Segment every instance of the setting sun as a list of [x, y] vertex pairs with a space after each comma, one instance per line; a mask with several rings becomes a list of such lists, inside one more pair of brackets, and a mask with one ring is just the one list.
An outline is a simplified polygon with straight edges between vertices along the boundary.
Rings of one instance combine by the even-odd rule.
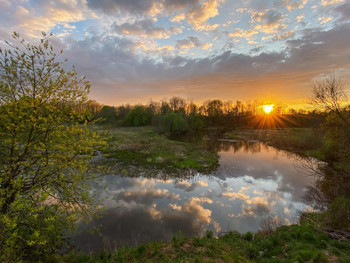
[[265, 113], [266, 114], [268, 114], [272, 112], [273, 110], [274, 104], [270, 104], [272, 105], [264, 105], [262, 106]]

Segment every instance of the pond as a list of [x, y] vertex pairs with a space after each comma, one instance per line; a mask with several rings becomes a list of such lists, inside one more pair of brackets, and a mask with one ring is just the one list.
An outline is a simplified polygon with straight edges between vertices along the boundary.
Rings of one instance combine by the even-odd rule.
[[[201, 236], [208, 230], [213, 231], [214, 235], [234, 230], [243, 233], [250, 231], [254, 232], [258, 230], [262, 220], [268, 217], [278, 217], [286, 224], [296, 223], [298, 219], [298, 213], [308, 207], [302, 200], [308, 186], [312, 185], [313, 177], [301, 174], [298, 168], [299, 158], [292, 154], [282, 151], [259, 142], [216, 142], [215, 147], [219, 155], [219, 168], [211, 174], [197, 174], [188, 179], [175, 178], [161, 179], [138, 177], [122, 177], [117, 175], [105, 177], [106, 188], [96, 189], [106, 208], [102, 216], [94, 220], [88, 225], [83, 225], [79, 228], [82, 232], [73, 240], [77, 248], [86, 252], [109, 251], [122, 245], [134, 246], [150, 241], [169, 240], [179, 231], [188, 236]], [[86, 230], [92, 226], [100, 226], [100, 234], [89, 234]]]

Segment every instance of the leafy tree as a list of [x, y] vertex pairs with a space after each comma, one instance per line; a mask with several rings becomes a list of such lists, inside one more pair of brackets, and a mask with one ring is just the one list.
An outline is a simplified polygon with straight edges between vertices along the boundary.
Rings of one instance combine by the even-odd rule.
[[93, 147], [99, 143], [99, 139], [83, 125], [78, 125], [77, 121], [85, 114], [79, 109], [85, 108], [79, 106], [86, 102], [90, 86], [84, 78], [79, 78], [74, 68], [69, 72], [63, 68], [65, 61], [58, 60], [62, 52], [56, 54], [49, 42], [49, 37], [44, 34], [38, 45], [31, 45], [14, 32], [13, 37], [16, 44], [7, 43], [10, 47], [0, 51], [0, 209], [0, 262], [37, 261], [42, 260], [46, 262], [49, 255], [55, 255], [64, 242], [63, 232], [69, 230], [77, 220], [92, 208], [92, 198], [89, 193], [88, 180], [93, 177], [93, 173], [88, 173], [88, 161], [93, 153]]
[[110, 123], [114, 123], [116, 120], [116, 110], [113, 106], [109, 106], [105, 105], [106, 106], [103, 106], [96, 116], [97, 119], [99, 119], [99, 123], [105, 124]]
[[188, 126], [190, 130], [196, 132], [204, 128], [204, 122], [201, 116], [193, 113], [188, 116], [187, 115], [187, 120]]
[[136, 127], [141, 126], [149, 125], [151, 120], [150, 114], [147, 111], [144, 105], [139, 105], [137, 106], [136, 106], [127, 114], [126, 118], [126, 122], [128, 125]]
[[163, 119], [162, 125], [163, 129], [164, 132], [169, 134], [171, 136], [179, 135], [188, 131], [188, 126], [186, 120], [178, 113], [172, 112], [167, 114], [166, 114]]

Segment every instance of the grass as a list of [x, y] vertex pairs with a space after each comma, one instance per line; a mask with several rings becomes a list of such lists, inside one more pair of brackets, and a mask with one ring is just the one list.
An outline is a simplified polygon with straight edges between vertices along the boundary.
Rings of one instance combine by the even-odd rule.
[[321, 131], [309, 128], [283, 128], [279, 129], [253, 129], [235, 130], [224, 134], [224, 138], [230, 139], [241, 140], [258, 140], [264, 142], [269, 145], [274, 147], [296, 153], [301, 155], [310, 156], [323, 160], [324, 158], [324, 154], [322, 150], [324, 143], [324, 135]]
[[124, 247], [118, 249], [112, 253], [103, 253], [94, 256], [74, 254], [65, 257], [68, 262], [175, 262], [350, 262], [350, 242], [340, 242], [329, 238], [325, 233], [316, 231], [315, 229], [309, 226], [292, 225], [290, 226], [283, 226], [272, 233], [266, 234], [259, 232], [254, 236], [249, 232], [243, 235], [236, 232], [231, 232], [215, 239], [209, 231], [204, 237], [197, 237], [191, 238], [184, 236], [180, 233], [172, 238], [171, 242], [153, 242], [133, 248]]
[[191, 169], [200, 172], [209, 172], [216, 168], [218, 164], [218, 156], [215, 152], [210, 150], [203, 141], [199, 142], [185, 142], [172, 140], [163, 135], [158, 134], [150, 127], [104, 129], [103, 126], [95, 126], [91, 128], [106, 136], [107, 144], [102, 150], [103, 156], [110, 160], [116, 160], [122, 170], [127, 171], [129, 166], [133, 166], [146, 168], [172, 170], [177, 169]]

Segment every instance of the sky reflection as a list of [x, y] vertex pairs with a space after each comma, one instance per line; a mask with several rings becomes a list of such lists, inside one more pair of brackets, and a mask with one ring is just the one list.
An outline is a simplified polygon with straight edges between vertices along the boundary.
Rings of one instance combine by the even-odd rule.
[[[303, 210], [306, 206], [302, 200], [306, 187], [312, 183], [312, 178], [299, 174], [295, 166], [298, 160], [291, 155], [258, 142], [244, 143], [220, 142], [219, 148], [220, 166], [213, 174], [195, 176], [190, 179], [170, 179], [166, 180], [112, 176], [106, 176], [105, 181], [107, 187], [102, 189], [96, 189], [106, 208], [103, 215], [86, 226], [81, 226], [82, 233], [77, 237], [76, 242], [78, 248], [88, 252], [104, 250], [109, 250], [122, 245], [136, 245], [153, 240], [168, 240], [179, 231], [189, 236], [200, 235], [206, 230], [211, 230], [216, 234], [232, 230], [241, 232], [258, 231], [261, 220], [270, 216], [277, 216], [283, 219], [286, 224], [297, 222], [298, 211]], [[87, 234], [84, 230], [92, 226], [100, 226], [101, 236]]]

